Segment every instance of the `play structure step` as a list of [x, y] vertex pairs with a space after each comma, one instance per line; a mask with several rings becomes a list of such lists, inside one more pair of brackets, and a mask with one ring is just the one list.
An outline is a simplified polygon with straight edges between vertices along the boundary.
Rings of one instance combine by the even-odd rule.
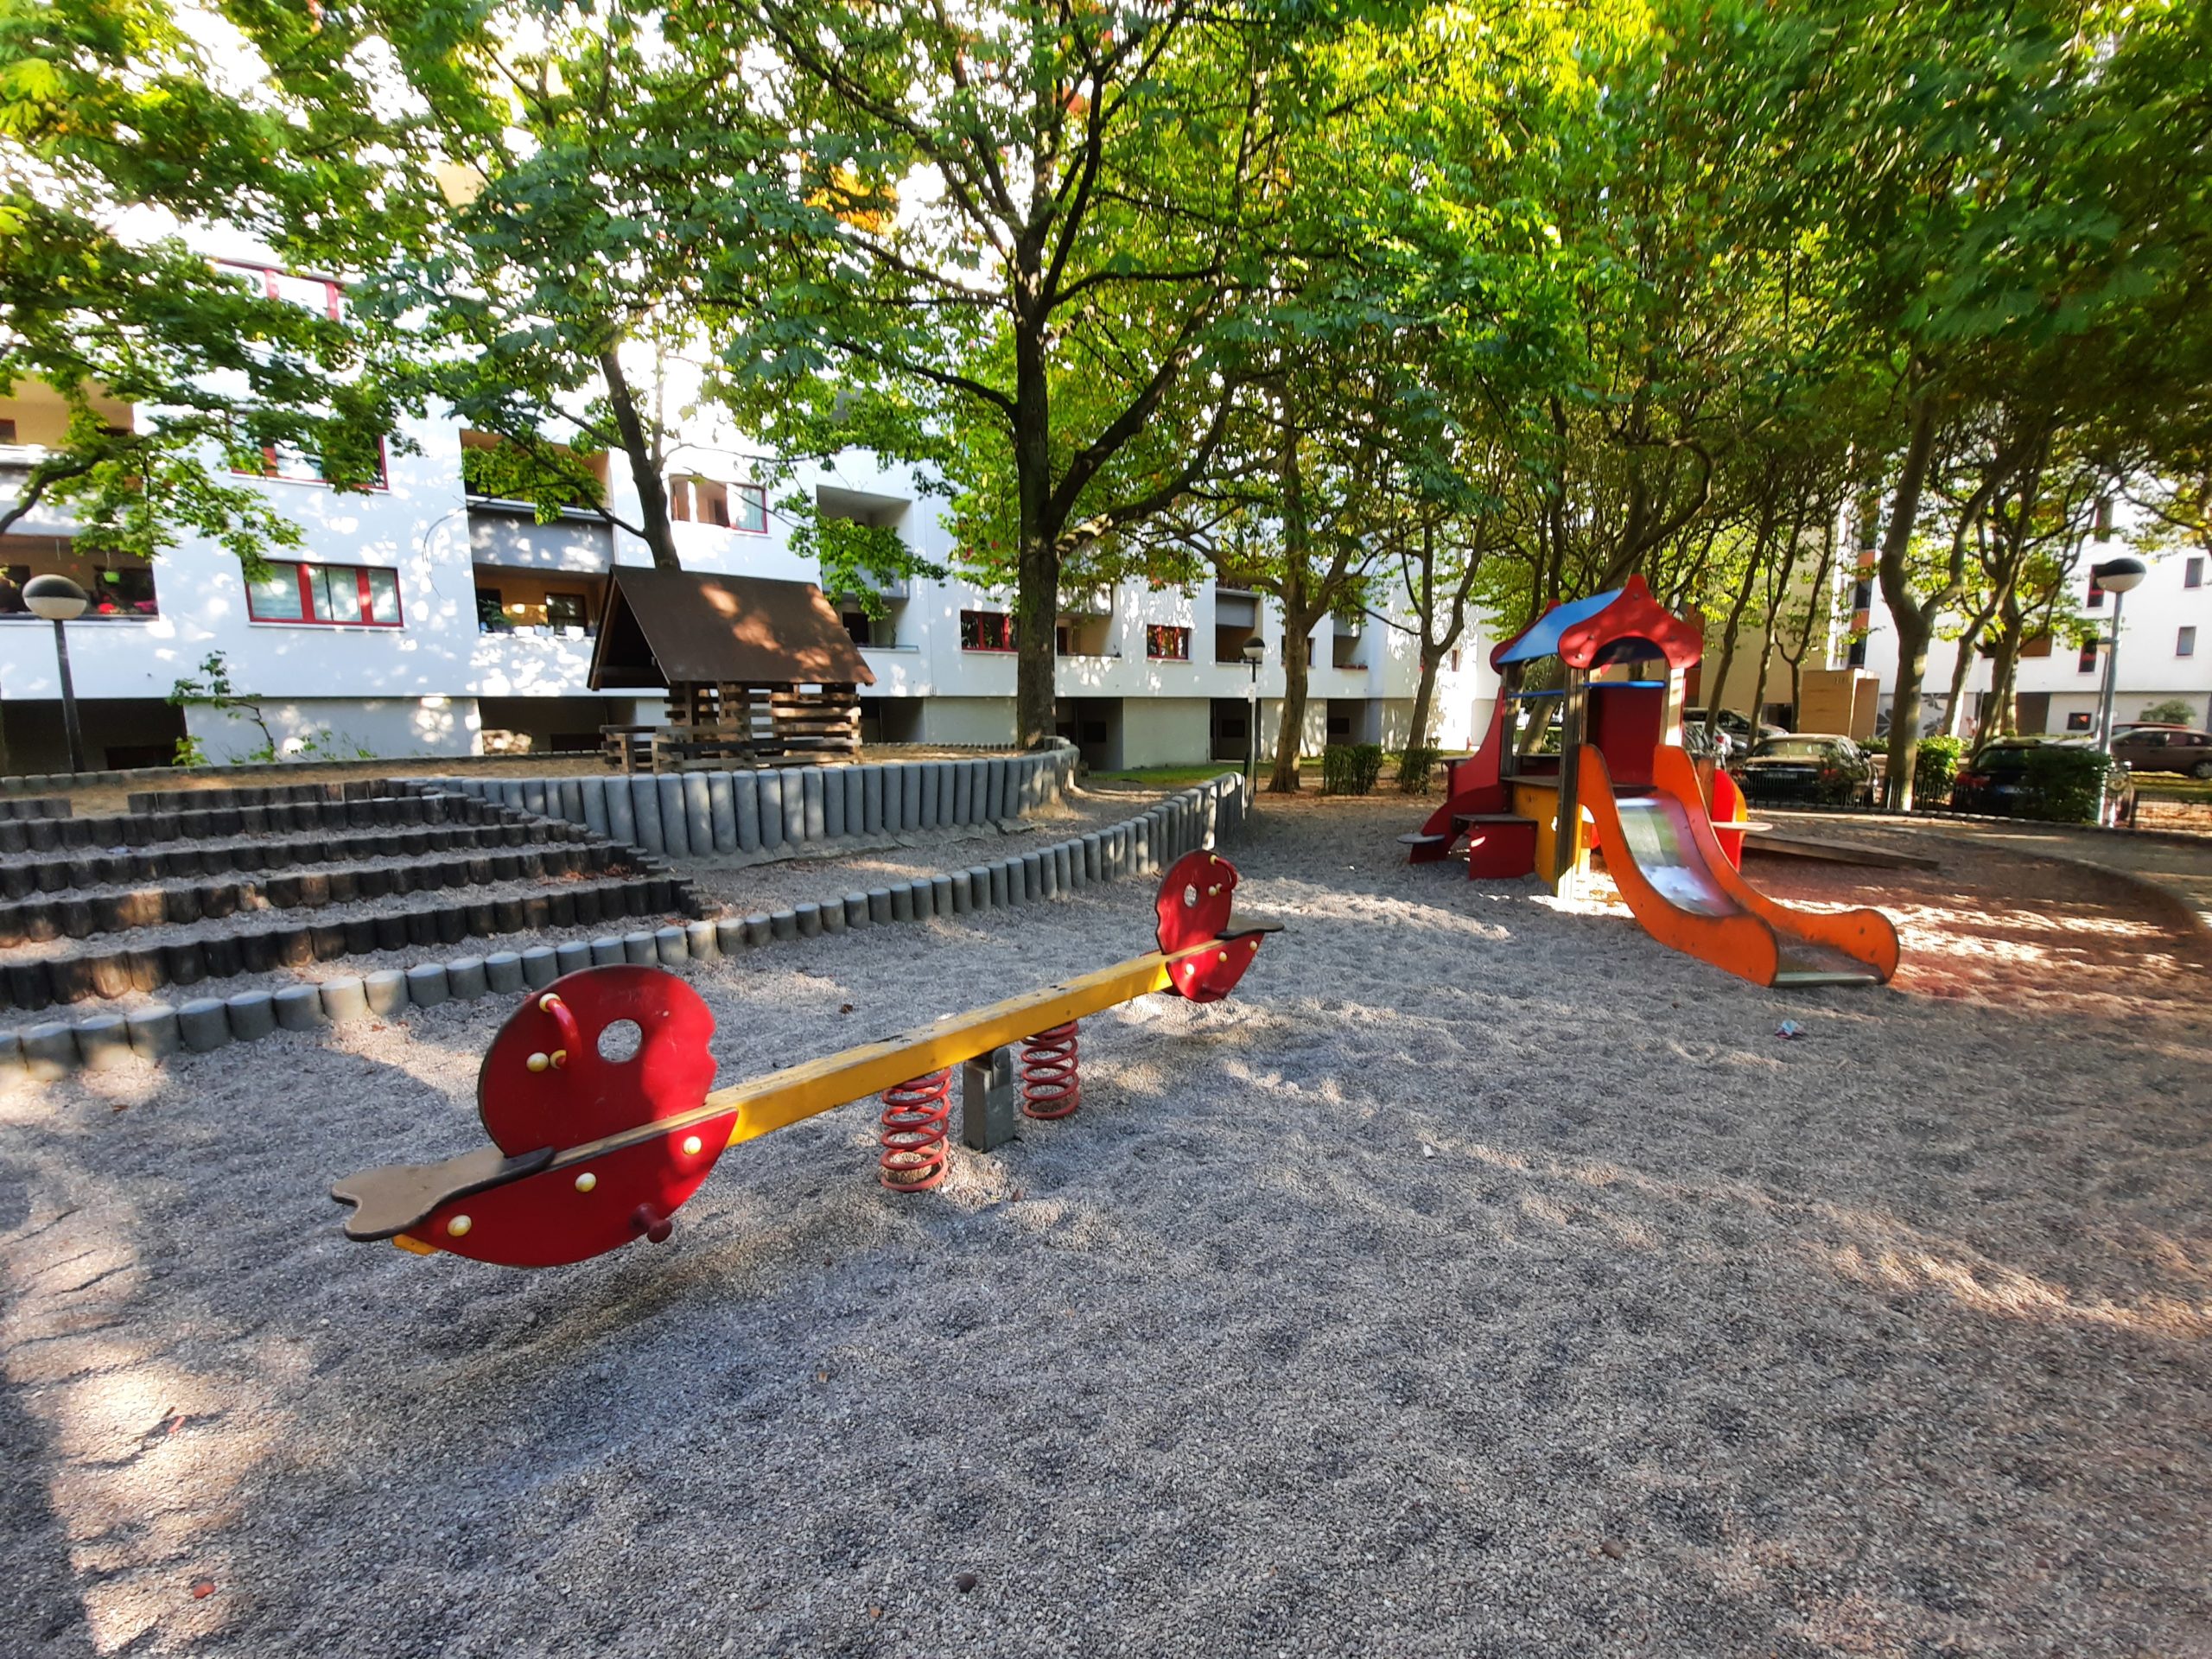
[[1449, 835], [1414, 832], [1401, 835], [1397, 839], [1400, 844], [1416, 849], [1429, 849], [1448, 845], [1455, 837]]
[[1511, 825], [1526, 824], [1533, 827], [1535, 820], [1523, 816], [1508, 813], [1483, 813], [1479, 814], [1457, 814], [1452, 820], [1456, 825], [1462, 827], [1475, 825]]

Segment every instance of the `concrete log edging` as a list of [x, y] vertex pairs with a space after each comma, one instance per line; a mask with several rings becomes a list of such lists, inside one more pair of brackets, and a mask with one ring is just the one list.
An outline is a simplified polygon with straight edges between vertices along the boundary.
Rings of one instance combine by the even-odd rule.
[[1072, 746], [1063, 742], [1021, 753], [738, 771], [612, 774], [569, 779], [442, 777], [426, 780], [440, 790], [580, 825], [652, 854], [696, 857], [821, 846], [926, 830], [959, 828], [1027, 816], [1040, 805], [1061, 798], [1073, 780], [1079, 756]]
[[1246, 807], [1241, 775], [1226, 773], [1179, 792], [1141, 815], [998, 861], [761, 914], [703, 918], [613, 938], [442, 960], [283, 988], [152, 1005], [122, 1015], [99, 1013], [73, 1023], [51, 1020], [0, 1033], [0, 1082], [23, 1077], [51, 1082], [77, 1070], [111, 1067], [130, 1054], [159, 1064], [179, 1052], [198, 1053], [292, 1030], [312, 1030], [368, 1019], [391, 1021], [412, 1005], [427, 1007], [542, 988], [563, 973], [602, 962], [641, 961], [674, 970], [785, 940], [1027, 904], [1124, 876], [1155, 876], [1184, 855], [1235, 836], [1242, 829]]

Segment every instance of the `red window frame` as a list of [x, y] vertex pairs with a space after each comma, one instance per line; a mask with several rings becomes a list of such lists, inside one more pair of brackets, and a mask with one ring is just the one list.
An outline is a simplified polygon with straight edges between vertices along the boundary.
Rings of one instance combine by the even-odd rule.
[[2100, 645], [2095, 642], [2086, 642], [2080, 646], [2077, 659], [2077, 671], [2081, 673], [2090, 673], [2096, 671], [2099, 660]]
[[[397, 629], [404, 627], [404, 606], [396, 568], [363, 565], [332, 564], [305, 561], [271, 562], [271, 570], [293, 569], [301, 613], [291, 616], [260, 614], [256, 609], [257, 599], [251, 582], [245, 582], [249, 622], [336, 628]], [[313, 586], [308, 576], [309, 570], [355, 572], [362, 619], [333, 619], [313, 614]], [[371, 618], [371, 572], [380, 572], [391, 577], [391, 595], [394, 617], [389, 621]]]
[[[276, 302], [289, 302], [281, 290], [281, 279], [320, 285], [323, 293], [323, 310], [331, 321], [342, 321], [343, 287], [333, 279], [287, 272], [283, 268], [219, 258], [211, 262], [218, 269], [260, 278], [264, 296]], [[244, 468], [232, 468], [236, 476], [257, 476], [287, 482], [327, 484], [321, 476], [302, 477], [280, 472], [276, 446], [262, 446], [264, 466], [259, 475]], [[366, 487], [372, 493], [390, 490], [388, 455], [384, 438], [378, 437], [378, 467], [375, 482]]]
[[[1171, 625], [1148, 625], [1146, 628], [1147, 657], [1149, 660], [1187, 662], [1190, 658], [1190, 628]], [[1171, 645], [1174, 649], [1161, 650], [1162, 644]]]
[[[770, 532], [765, 485], [732, 482], [726, 486], [730, 503], [729, 511], [730, 524], [727, 527], [737, 533], [766, 536]], [[757, 512], [760, 521], [758, 527], [740, 524], [738, 503], [741, 499], [749, 503]]]
[[[280, 473], [277, 446], [264, 444], [262, 450], [264, 464], [264, 470], [257, 474], [242, 467], [231, 468], [234, 475], [261, 478], [290, 483], [306, 484], [328, 487], [327, 481], [318, 474], [311, 477]], [[388, 454], [385, 438], [378, 438], [378, 465], [374, 482], [365, 486], [362, 493], [387, 493], [390, 489]]]
[[[1019, 650], [1014, 619], [1010, 613], [967, 610], [960, 612], [961, 632], [961, 648], [963, 652], [990, 654], [1014, 654]], [[980, 643], [987, 635], [1004, 641], [995, 645]]]

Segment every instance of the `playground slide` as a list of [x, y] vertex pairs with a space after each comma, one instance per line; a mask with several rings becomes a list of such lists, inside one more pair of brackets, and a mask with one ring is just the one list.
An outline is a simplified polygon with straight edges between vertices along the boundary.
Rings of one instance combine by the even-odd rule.
[[1580, 799], [1592, 818], [1607, 871], [1640, 923], [1660, 942], [1762, 985], [1798, 986], [1884, 982], [1894, 974], [1899, 956], [1895, 928], [1883, 913], [1868, 908], [1834, 913], [1801, 910], [1778, 903], [1749, 885], [1725, 856], [1710, 823], [1689, 758], [1681, 748], [1663, 745], [1657, 752], [1653, 787], [1616, 794], [1602, 756], [1593, 745], [1580, 748]]

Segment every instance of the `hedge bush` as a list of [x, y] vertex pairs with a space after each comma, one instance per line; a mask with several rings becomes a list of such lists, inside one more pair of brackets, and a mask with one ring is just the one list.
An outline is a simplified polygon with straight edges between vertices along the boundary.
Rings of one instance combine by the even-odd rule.
[[2026, 792], [2020, 807], [2024, 815], [2056, 822], [2097, 823], [2110, 757], [2088, 746], [2038, 745], [2028, 753], [2023, 780]]
[[1930, 807], [1948, 806], [1964, 747], [1963, 740], [1956, 736], [1939, 735], [1923, 739], [1917, 747], [1914, 769], [1913, 798], [1916, 804]]
[[1444, 752], [1436, 747], [1409, 746], [1402, 752], [1400, 766], [1399, 780], [1402, 791], [1411, 794], [1425, 794], [1428, 792], [1432, 776]]
[[1325, 747], [1322, 754], [1323, 794], [1365, 795], [1371, 793], [1379, 778], [1386, 754], [1380, 744], [1363, 743], [1353, 745], [1332, 745]]

